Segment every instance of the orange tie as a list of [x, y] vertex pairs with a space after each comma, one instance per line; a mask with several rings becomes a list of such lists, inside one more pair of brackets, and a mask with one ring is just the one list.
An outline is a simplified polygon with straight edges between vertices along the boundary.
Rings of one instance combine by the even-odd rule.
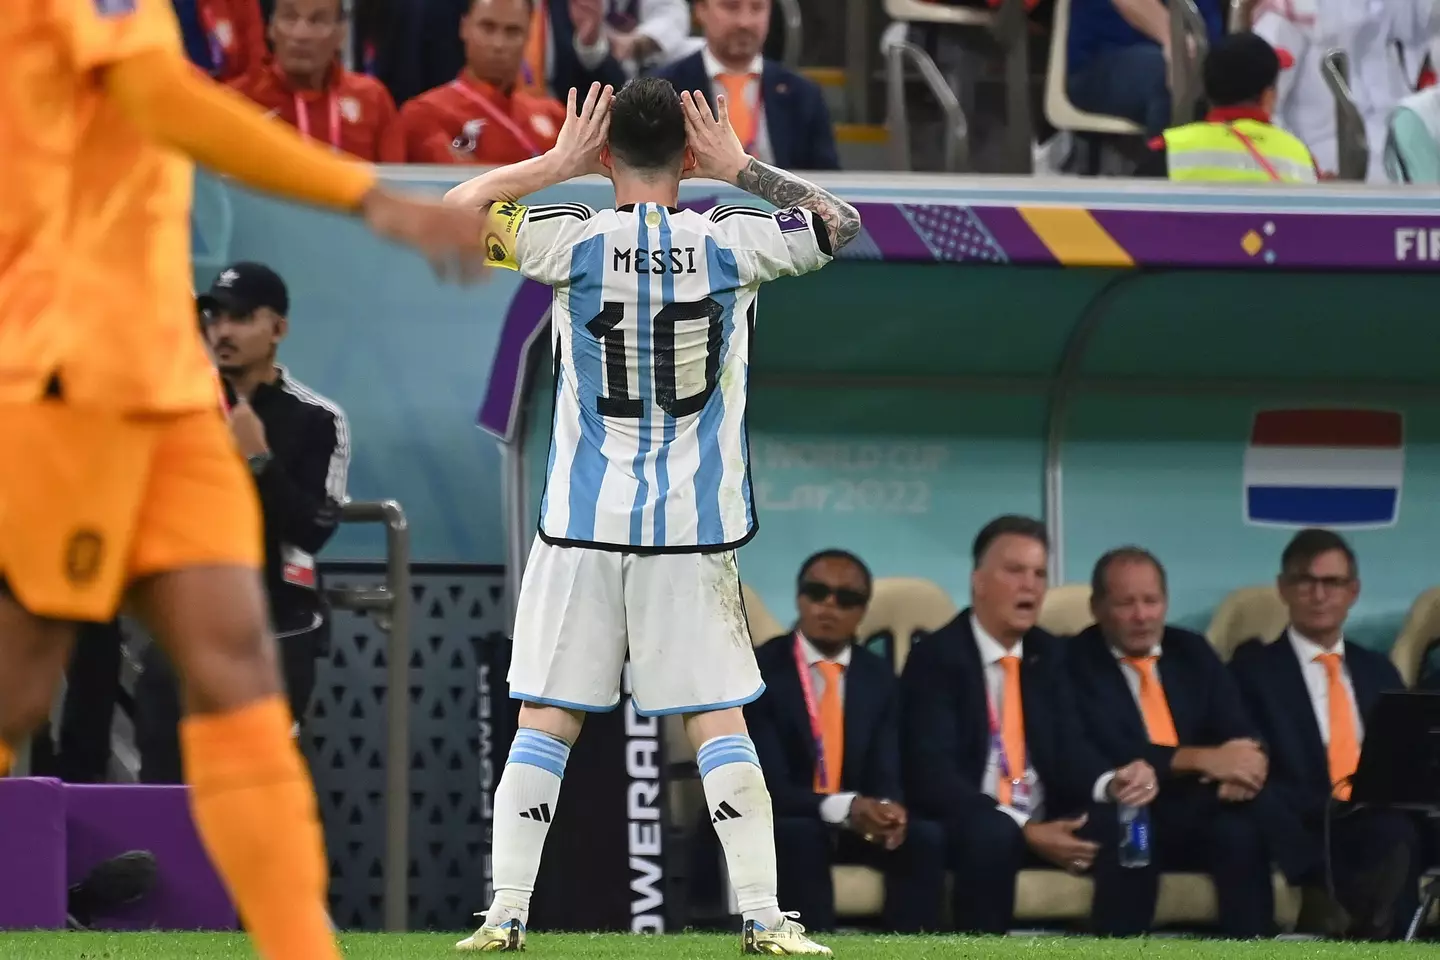
[[1357, 769], [1360, 752], [1354, 714], [1342, 678], [1342, 662], [1340, 653], [1323, 653], [1316, 658], [1325, 667], [1328, 678], [1328, 701], [1330, 736], [1328, 746], [1328, 768], [1336, 799], [1347, 800], [1351, 793], [1351, 787], [1347, 780]]
[[1020, 675], [1020, 659], [1012, 655], [1003, 657], [998, 661], [1005, 673], [1002, 695], [1000, 726], [1002, 744], [1004, 751], [1005, 768], [997, 779], [997, 801], [1002, 805], [1008, 805], [1012, 802], [1013, 796], [1011, 779], [1024, 779], [1026, 766], [1024, 725]]
[[726, 95], [730, 120], [737, 137], [747, 151], [751, 149], [756, 135], [756, 117], [746, 89], [754, 76], [748, 73], [723, 73], [718, 76]]
[[530, 74], [529, 83], [524, 82], [523, 70], [521, 86], [532, 92], [547, 93], [546, 55], [548, 32], [548, 5], [546, 0], [538, 0], [534, 4], [529, 32], [524, 53], [524, 63]]
[[840, 687], [844, 669], [841, 664], [821, 659], [814, 665], [820, 672], [825, 684], [818, 707], [819, 720], [824, 761], [825, 781], [821, 781], [819, 768], [817, 764], [815, 792], [834, 795], [839, 789], [844, 743], [843, 709], [841, 700]]
[[1178, 737], [1162, 684], [1156, 674], [1157, 655], [1140, 657], [1125, 657], [1123, 661], [1135, 670], [1139, 678], [1139, 704], [1149, 739], [1152, 744], [1164, 746], [1178, 746]]

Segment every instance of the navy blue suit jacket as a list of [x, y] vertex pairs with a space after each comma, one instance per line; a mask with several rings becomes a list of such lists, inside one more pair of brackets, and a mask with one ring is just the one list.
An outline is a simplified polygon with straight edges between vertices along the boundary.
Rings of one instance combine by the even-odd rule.
[[[913, 814], [943, 821], [964, 816], [970, 811], [993, 808], [996, 801], [981, 792], [991, 741], [984, 672], [970, 621], [971, 610], [966, 609], [949, 623], [917, 643], [910, 652], [901, 679], [903, 765], [907, 795]], [[1021, 683], [1028, 764], [1034, 768], [1044, 790], [1045, 813], [1050, 818], [1081, 812], [1093, 803], [1092, 790], [1097, 778], [1112, 768], [1085, 736], [1075, 703], [1073, 684], [1066, 668], [1063, 641], [1036, 627], [1024, 635]]]
[[[1331, 793], [1327, 752], [1318, 727], [1300, 662], [1286, 634], [1266, 646], [1257, 639], [1245, 642], [1232, 656], [1231, 667], [1251, 716], [1255, 719], [1269, 750], [1269, 779], [1267, 785], [1285, 800], [1286, 806], [1310, 823], [1322, 818]], [[1344, 652], [1362, 722], [1367, 722], [1382, 692], [1405, 688], [1397, 668], [1384, 656], [1346, 641]]]
[[[763, 118], [776, 165], [787, 170], [839, 170], [840, 166], [831, 119], [821, 89], [815, 83], [778, 62], [766, 59], [761, 76], [761, 88], [764, 111]], [[656, 76], [670, 80], [677, 90], [703, 93], [713, 108], [716, 93], [706, 72], [702, 51], [655, 71]]]
[[[824, 795], [814, 792], [816, 750], [794, 654], [794, 634], [788, 634], [769, 641], [756, 650], [756, 657], [766, 688], [762, 696], [744, 708], [746, 722], [759, 756], [776, 816], [817, 817]], [[900, 769], [898, 683], [886, 661], [859, 646], [853, 648], [844, 683], [844, 744], [840, 790], [865, 796], [902, 802]]]
[[[1183, 629], [1166, 626], [1162, 639], [1158, 669], [1180, 746], [1205, 748], [1243, 737], [1260, 738], [1247, 713], [1239, 689], [1215, 651], [1204, 637]], [[1092, 626], [1068, 641], [1067, 660], [1076, 685], [1077, 703], [1089, 737], [1112, 766], [1119, 766], [1138, 758], [1147, 761], [1162, 778], [1170, 776], [1175, 748], [1151, 743], [1138, 704], [1128, 688], [1122, 664], [1116, 659], [1098, 626]]]

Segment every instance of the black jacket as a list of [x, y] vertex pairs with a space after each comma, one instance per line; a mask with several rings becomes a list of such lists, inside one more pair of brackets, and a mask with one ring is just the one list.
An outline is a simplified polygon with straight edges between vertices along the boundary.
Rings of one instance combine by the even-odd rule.
[[316, 571], [314, 555], [330, 540], [339, 521], [339, 505], [345, 501], [350, 454], [349, 431], [344, 412], [335, 404], [296, 381], [283, 368], [275, 383], [258, 385], [250, 402], [264, 427], [272, 457], [254, 477], [263, 513], [265, 545], [265, 580], [275, 630], [281, 634], [311, 627], [325, 609], [317, 572], [306, 586], [306, 569]]
[[[1181, 747], [1212, 747], [1237, 738], [1259, 738], [1259, 733], [1249, 717], [1236, 682], [1205, 638], [1187, 630], [1167, 626], [1162, 637], [1159, 675]], [[1068, 641], [1067, 661], [1076, 684], [1077, 704], [1089, 737], [1110, 764], [1117, 767], [1139, 758], [1146, 760], [1162, 779], [1169, 777], [1176, 748], [1151, 743], [1140, 710], [1129, 688], [1121, 665], [1096, 625]]]
[[[818, 816], [823, 795], [813, 791], [816, 761], [815, 745], [794, 655], [794, 633], [772, 639], [755, 651], [766, 689], [759, 699], [744, 707], [745, 716], [778, 817]], [[840, 790], [901, 802], [898, 682], [885, 660], [858, 646], [853, 648], [844, 684], [844, 744]]]
[[[901, 678], [902, 726], [906, 797], [913, 815], [943, 820], [965, 815], [969, 810], [994, 808], [996, 801], [980, 792], [991, 743], [984, 672], [970, 621], [971, 611], [967, 608], [949, 623], [912, 647]], [[1086, 810], [1092, 802], [1091, 792], [1099, 777], [1112, 768], [1085, 735], [1074, 700], [1073, 686], [1065, 663], [1063, 641], [1036, 627], [1024, 634], [1021, 681], [1027, 757], [1045, 790], [1046, 816], [1050, 819]]]
[[[1286, 633], [1270, 644], [1263, 644], [1257, 639], [1245, 642], [1232, 656], [1230, 667], [1249, 711], [1264, 736], [1269, 756], [1268, 788], [1284, 798], [1286, 806], [1310, 825], [1321, 822], [1331, 795], [1327, 750], [1319, 730], [1300, 661]], [[1395, 665], [1382, 655], [1346, 641], [1344, 655], [1362, 722], [1368, 720], [1383, 691], [1405, 689]]]

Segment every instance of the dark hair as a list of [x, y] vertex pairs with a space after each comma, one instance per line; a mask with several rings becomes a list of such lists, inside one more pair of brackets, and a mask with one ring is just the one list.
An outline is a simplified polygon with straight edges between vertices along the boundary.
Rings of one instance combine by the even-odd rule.
[[629, 81], [614, 97], [611, 109], [608, 142], [613, 156], [625, 167], [638, 171], [657, 171], [678, 166], [686, 144], [685, 122], [679, 95], [669, 80], [652, 77], [643, 77]]
[[1035, 518], [1020, 515], [1008, 514], [996, 518], [985, 525], [975, 537], [972, 547], [972, 558], [976, 567], [980, 565], [986, 552], [996, 539], [1005, 535], [1016, 535], [1037, 541], [1048, 550], [1049, 546], [1047, 531], [1043, 523]]
[[873, 581], [871, 572], [867, 565], [856, 555], [848, 551], [837, 548], [830, 548], [815, 553], [810, 556], [802, 563], [797, 576], [797, 589], [804, 584], [806, 575], [815, 564], [824, 560], [839, 560], [851, 563], [860, 571], [865, 583], [865, 591], [868, 597], [872, 590]]
[[1346, 557], [1351, 577], [1358, 576], [1358, 562], [1352, 549], [1342, 537], [1332, 531], [1320, 528], [1307, 528], [1298, 532], [1285, 547], [1281, 557], [1281, 574], [1302, 573], [1316, 559], [1327, 552], [1340, 551]]
[[1093, 568], [1091, 582], [1092, 600], [1102, 600], [1108, 592], [1107, 576], [1110, 567], [1120, 562], [1148, 563], [1157, 571], [1163, 593], [1168, 591], [1168, 581], [1166, 571], [1163, 565], [1153, 553], [1139, 546], [1127, 545], [1107, 551], [1096, 562]]
[[[467, 0], [465, 7], [465, 16], [468, 17], [473, 13], [476, 6], [481, 0]], [[525, 7], [533, 13], [535, 5], [535, 0], [524, 0]], [[583, 102], [585, 90], [578, 90], [581, 102]], [[371, 1], [376, 3], [376, 0]]]

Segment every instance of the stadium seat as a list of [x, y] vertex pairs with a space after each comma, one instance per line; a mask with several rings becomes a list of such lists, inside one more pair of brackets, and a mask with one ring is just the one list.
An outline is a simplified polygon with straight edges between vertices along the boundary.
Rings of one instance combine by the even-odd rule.
[[1440, 636], [1440, 587], [1433, 587], [1421, 593], [1413, 603], [1398, 637], [1390, 652], [1392, 661], [1399, 671], [1407, 686], [1414, 686], [1419, 678], [1426, 650], [1432, 641]]
[[1082, 134], [1093, 134], [1105, 137], [1142, 135], [1144, 131], [1140, 125], [1123, 118], [1086, 112], [1078, 108], [1069, 100], [1067, 86], [1067, 63], [1071, 0], [1055, 0], [1049, 58], [1045, 85], [1044, 108], [1047, 119], [1056, 129]]
[[857, 632], [862, 642], [886, 632], [892, 637], [892, 660], [897, 673], [902, 668], [916, 634], [935, 630], [955, 617], [958, 609], [948, 593], [935, 582], [922, 578], [884, 577], [874, 580], [871, 601]]
[[1206, 633], [1208, 640], [1224, 660], [1228, 660], [1239, 645], [1250, 639], [1260, 637], [1266, 644], [1275, 639], [1288, 624], [1288, 613], [1273, 583], [1236, 589], [1225, 597], [1215, 610]]
[[[1093, 898], [1093, 883], [1089, 878], [1077, 877], [1057, 870], [1026, 869], [1017, 877], [1016, 922], [1081, 921], [1088, 916]], [[1213, 882], [1207, 874], [1178, 872], [1162, 874], [1155, 918], [1155, 927], [1211, 925], [1217, 920], [1217, 902]], [[1276, 921], [1281, 930], [1288, 932], [1294, 929], [1300, 911], [1300, 891], [1288, 886], [1282, 875], [1276, 873], [1273, 878], [1276, 901]]]
[[[1088, 918], [1093, 898], [1093, 881], [1052, 869], [1025, 869], [1016, 877], [1016, 925], [1078, 923]], [[1199, 873], [1176, 873], [1162, 874], [1155, 920], [1156, 927], [1187, 927], [1213, 925], [1218, 919], [1215, 889], [1210, 876]], [[846, 918], [877, 917], [883, 911], [884, 893], [883, 876], [876, 870], [858, 866], [840, 866], [832, 869], [837, 916]], [[1293, 931], [1300, 913], [1301, 891], [1286, 884], [1283, 875], [1276, 873], [1273, 878], [1275, 897], [1275, 918], [1280, 931]]]
[[783, 633], [787, 630], [768, 610], [756, 592], [747, 585], [742, 584], [741, 590], [743, 603], [753, 644], [758, 647], [770, 639]]
[[1076, 583], [1052, 587], [1046, 592], [1037, 622], [1041, 628], [1057, 636], [1074, 636], [1092, 624], [1094, 620], [1090, 607], [1091, 588], [1088, 584]]

